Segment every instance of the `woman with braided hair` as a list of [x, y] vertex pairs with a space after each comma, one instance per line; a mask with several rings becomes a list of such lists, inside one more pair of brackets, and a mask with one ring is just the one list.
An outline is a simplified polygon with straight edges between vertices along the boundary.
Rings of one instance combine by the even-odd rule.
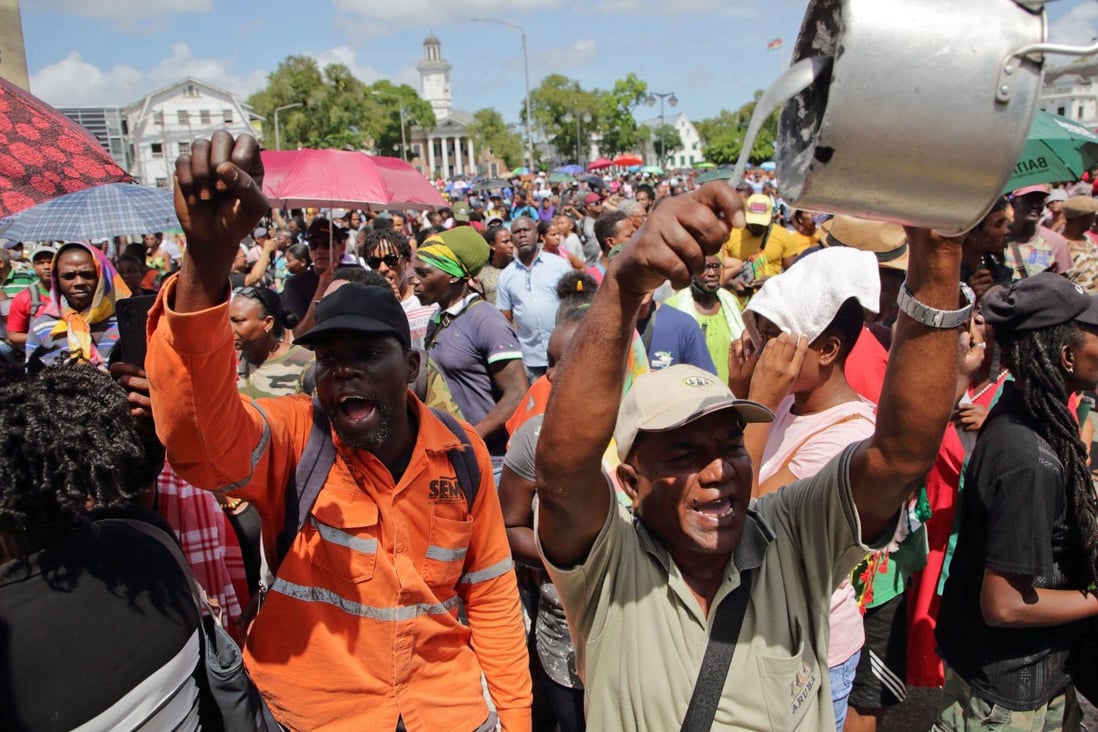
[[990, 292], [982, 310], [1002, 350], [1004, 364], [1013, 376], [983, 425], [965, 475], [957, 546], [942, 599], [936, 636], [947, 671], [936, 729], [985, 729], [998, 723], [1002, 729], [1078, 729], [1078, 707], [1066, 665], [1080, 620], [1098, 615], [1098, 596], [1092, 590], [1098, 564], [1098, 504], [1077, 422], [1067, 403], [1072, 394], [1098, 386], [1098, 300], [1058, 274], [1043, 272]]

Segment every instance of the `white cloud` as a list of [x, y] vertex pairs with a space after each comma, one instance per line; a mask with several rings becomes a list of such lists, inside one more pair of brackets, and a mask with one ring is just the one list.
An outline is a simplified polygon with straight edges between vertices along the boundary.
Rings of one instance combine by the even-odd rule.
[[[1049, 26], [1049, 42], [1086, 46], [1091, 45], [1098, 34], [1098, 3], [1091, 2], [1080, 4], [1073, 8], [1065, 15]], [[1072, 61], [1071, 57], [1052, 56], [1054, 66], [1064, 65]]]
[[132, 103], [150, 92], [186, 77], [191, 76], [244, 97], [263, 87], [266, 82], [266, 71], [254, 71], [245, 75], [234, 73], [224, 61], [216, 59], [196, 58], [187, 44], [179, 43], [173, 46], [170, 55], [146, 71], [120, 64], [103, 70], [85, 61], [79, 53], [71, 52], [68, 56], [33, 73], [30, 80], [32, 92], [46, 101], [56, 106], [122, 105]]
[[535, 68], [550, 69], [555, 71], [583, 66], [594, 60], [596, 52], [596, 45], [594, 41], [583, 39], [579, 39], [562, 48], [553, 48], [536, 54], [532, 64]]
[[[459, 21], [477, 17], [506, 16], [514, 12], [516, 5], [515, 0], [463, 0], [459, 3], [440, 3], [436, 0], [332, 0], [333, 7], [338, 11], [357, 16], [368, 21], [373, 21], [407, 27], [422, 27], [427, 20], [440, 26], [447, 21]], [[565, 0], [525, 0], [520, 7], [524, 14], [561, 7]], [[364, 31], [375, 35], [382, 33], [386, 29], [368, 25]]]
[[[77, 52], [71, 52], [61, 60], [43, 67], [31, 75], [31, 91], [54, 106], [97, 106], [124, 105], [137, 101], [150, 92], [190, 76], [231, 92], [244, 99], [267, 84], [268, 70], [255, 70], [245, 74], [238, 73], [228, 60], [196, 57], [187, 43], [177, 43], [171, 47], [171, 54], [145, 70], [122, 64], [103, 69], [88, 62]], [[347, 66], [357, 78], [368, 84], [389, 76], [371, 66], [359, 62], [354, 51], [346, 45], [322, 51], [305, 53], [316, 59], [321, 68], [330, 63], [341, 63]], [[419, 73], [411, 66], [400, 70], [393, 80], [397, 83], [407, 83], [419, 91]]]
[[66, 14], [115, 21], [121, 24], [129, 24], [136, 20], [149, 19], [173, 13], [208, 13], [212, 8], [214, 0], [110, 0], [104, 1], [90, 0], [47, 0], [46, 5]]
[[349, 46], [343, 45], [322, 52], [305, 54], [315, 58], [321, 69], [332, 63], [339, 63], [348, 67], [355, 76], [366, 84], [370, 84], [386, 76], [370, 65], [358, 64], [355, 53]]

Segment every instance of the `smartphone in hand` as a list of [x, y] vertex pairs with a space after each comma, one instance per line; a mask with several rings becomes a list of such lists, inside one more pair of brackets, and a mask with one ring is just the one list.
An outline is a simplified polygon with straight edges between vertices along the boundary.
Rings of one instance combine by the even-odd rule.
[[146, 325], [149, 311], [156, 298], [155, 294], [124, 298], [116, 302], [115, 307], [120, 337], [118, 346], [121, 350], [121, 361], [144, 369], [147, 347]]

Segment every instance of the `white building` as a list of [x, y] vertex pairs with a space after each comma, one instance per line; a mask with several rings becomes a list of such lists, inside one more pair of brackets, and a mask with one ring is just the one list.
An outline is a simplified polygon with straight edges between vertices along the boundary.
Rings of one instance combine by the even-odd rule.
[[436, 124], [432, 131], [413, 126], [410, 137], [411, 164], [430, 178], [440, 177], [449, 179], [461, 175], [471, 178], [481, 171], [492, 177], [504, 172], [502, 162], [488, 151], [477, 151], [467, 129], [475, 120], [471, 113], [453, 108], [450, 78], [451, 64], [442, 58], [440, 40], [432, 33], [423, 42], [424, 56], [416, 66], [420, 74], [421, 97], [431, 105], [436, 117]]
[[209, 137], [218, 130], [225, 129], [235, 135], [249, 133], [261, 139], [260, 117], [232, 93], [188, 76], [179, 82], [152, 92], [123, 110], [129, 137], [131, 167], [129, 171], [139, 183], [162, 188], [171, 188], [174, 171], [174, 161], [179, 154], [189, 151], [191, 142], [197, 137]]
[[661, 161], [658, 148], [655, 142], [655, 134], [661, 123], [660, 117], [638, 121], [638, 126], [640, 131], [643, 154], [647, 165], [656, 165], [669, 168], [689, 168], [704, 161], [701, 140], [696, 128], [683, 112], [673, 115], [665, 115], [663, 123], [676, 129], [682, 141], [682, 147], [667, 151], [667, 155]]
[[1070, 118], [1093, 130], [1098, 129], [1098, 60], [1088, 60], [1049, 70], [1045, 73], [1044, 82], [1037, 105], [1042, 110]]

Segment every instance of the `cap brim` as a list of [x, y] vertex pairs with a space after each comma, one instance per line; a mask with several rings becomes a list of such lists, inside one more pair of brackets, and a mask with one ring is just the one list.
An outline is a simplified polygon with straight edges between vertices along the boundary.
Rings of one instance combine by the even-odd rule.
[[1088, 325], [1098, 327], [1098, 297], [1091, 296], [1089, 305], [1084, 311], [1074, 318], [1074, 321]]
[[745, 222], [749, 225], [769, 225], [772, 221], [772, 215], [750, 214], [745, 214]]
[[309, 348], [331, 336], [339, 334], [382, 335], [390, 335], [400, 341], [400, 335], [388, 324], [361, 314], [343, 314], [325, 320], [322, 324], [318, 324], [308, 331], [294, 339], [294, 344]]

